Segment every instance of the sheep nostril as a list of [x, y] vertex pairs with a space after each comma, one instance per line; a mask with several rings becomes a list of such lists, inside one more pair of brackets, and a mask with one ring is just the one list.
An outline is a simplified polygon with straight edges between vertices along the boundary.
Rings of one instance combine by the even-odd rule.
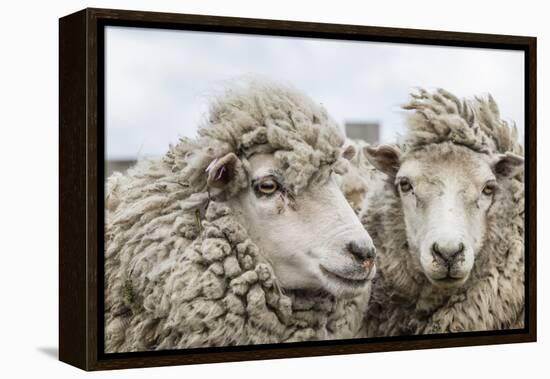
[[452, 265], [459, 257], [463, 255], [465, 249], [465, 245], [461, 242], [453, 247], [449, 246], [445, 246], [442, 249], [437, 243], [433, 243], [431, 249], [431, 253], [434, 259], [441, 264], [448, 266]]
[[376, 249], [373, 245], [372, 247], [368, 248], [366, 255], [366, 259], [369, 260], [374, 260], [374, 259], [376, 256]]
[[441, 263], [446, 264], [448, 263], [447, 259], [441, 252], [437, 243], [433, 243], [431, 249], [431, 253], [433, 257], [435, 260], [440, 262]]
[[356, 242], [358, 241], [353, 241], [347, 244], [347, 250], [358, 260], [362, 262], [368, 260], [373, 260], [376, 254], [376, 250], [373, 245], [365, 241]]

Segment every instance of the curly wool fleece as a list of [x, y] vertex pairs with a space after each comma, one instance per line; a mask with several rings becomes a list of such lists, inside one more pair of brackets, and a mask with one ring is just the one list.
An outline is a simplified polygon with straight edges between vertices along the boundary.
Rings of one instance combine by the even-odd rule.
[[[200, 138], [195, 141], [183, 139], [159, 161], [143, 161], [125, 174], [118, 173], [110, 177], [107, 183], [105, 249], [105, 346], [107, 352], [118, 352], [196, 347], [237, 345], [352, 338], [360, 335], [369, 292], [352, 299], [339, 299], [327, 294], [282, 290], [265, 255], [250, 238], [233, 211], [223, 202], [248, 186], [247, 158], [255, 153], [272, 153], [294, 193], [303, 190], [314, 180], [322, 180], [331, 169], [342, 173], [345, 165], [340, 158], [344, 141], [341, 133], [322, 108], [293, 90], [268, 84], [253, 83], [248, 88], [229, 91], [211, 106], [208, 123], [199, 129]], [[209, 197], [205, 172], [212, 161], [231, 152], [237, 154], [242, 162], [236, 177], [225, 191], [214, 198]]]
[[[362, 218], [377, 247], [377, 277], [373, 284], [371, 301], [368, 308], [367, 327], [369, 336], [381, 336], [522, 328], [524, 320], [524, 183], [523, 173], [511, 179], [504, 180], [488, 216], [485, 242], [477, 257], [469, 279], [461, 288], [450, 290], [437, 289], [429, 283], [409, 252], [401, 202], [392, 183], [387, 182], [383, 191], [372, 195]], [[409, 119], [409, 134], [405, 145], [401, 147], [405, 161], [408, 154], [422, 152], [431, 154], [436, 161], [439, 154], [446, 154], [450, 149], [459, 150], [465, 147], [484, 154], [512, 153], [523, 155], [523, 148], [518, 142], [516, 129], [500, 119], [498, 108], [492, 98], [463, 101], [443, 90], [432, 93], [423, 91], [413, 96], [412, 102], [403, 108], [416, 111]]]

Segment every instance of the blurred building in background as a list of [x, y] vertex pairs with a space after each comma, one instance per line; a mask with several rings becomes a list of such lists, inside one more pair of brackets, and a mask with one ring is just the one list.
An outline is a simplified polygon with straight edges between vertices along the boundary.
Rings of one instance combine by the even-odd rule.
[[363, 140], [371, 144], [378, 144], [380, 141], [380, 124], [375, 122], [345, 122], [345, 132], [347, 137], [354, 140]]

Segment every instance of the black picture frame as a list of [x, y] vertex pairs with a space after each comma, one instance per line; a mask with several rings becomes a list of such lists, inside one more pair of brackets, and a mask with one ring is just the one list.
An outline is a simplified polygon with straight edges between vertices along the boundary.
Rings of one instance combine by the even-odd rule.
[[[89, 8], [61, 18], [59, 22], [59, 171], [59, 210], [60, 214], [59, 253], [59, 360], [86, 370], [96, 370], [312, 356], [526, 342], [536, 342], [536, 38], [532, 37], [467, 33], [284, 21]], [[405, 43], [413, 44], [519, 50], [525, 52], [525, 122], [526, 206], [525, 213], [526, 233], [525, 328], [520, 330], [473, 332], [452, 334], [293, 343], [287, 344], [241, 346], [146, 352], [104, 354], [103, 349], [103, 203], [104, 163], [104, 28], [110, 25], [279, 36]]]

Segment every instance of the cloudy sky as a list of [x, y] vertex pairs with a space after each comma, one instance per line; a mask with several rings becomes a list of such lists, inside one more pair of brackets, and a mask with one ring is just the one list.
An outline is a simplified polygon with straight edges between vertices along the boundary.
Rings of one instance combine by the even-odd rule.
[[117, 27], [107, 27], [105, 40], [106, 120], [106, 159], [132, 159], [163, 155], [170, 143], [176, 143], [180, 136], [195, 137], [197, 126], [204, 120], [209, 97], [237, 79], [259, 77], [287, 83], [305, 92], [314, 100], [323, 104], [336, 121], [342, 124], [349, 121], [373, 121], [381, 124], [381, 142], [391, 142], [403, 134], [404, 113], [399, 106], [407, 102], [408, 95], [416, 86], [431, 89], [442, 87], [462, 97], [469, 97], [491, 93], [499, 105], [503, 119], [516, 122], [522, 139], [524, 124], [524, 77], [523, 52], [502, 50], [427, 46], [400, 44], [278, 37]]

